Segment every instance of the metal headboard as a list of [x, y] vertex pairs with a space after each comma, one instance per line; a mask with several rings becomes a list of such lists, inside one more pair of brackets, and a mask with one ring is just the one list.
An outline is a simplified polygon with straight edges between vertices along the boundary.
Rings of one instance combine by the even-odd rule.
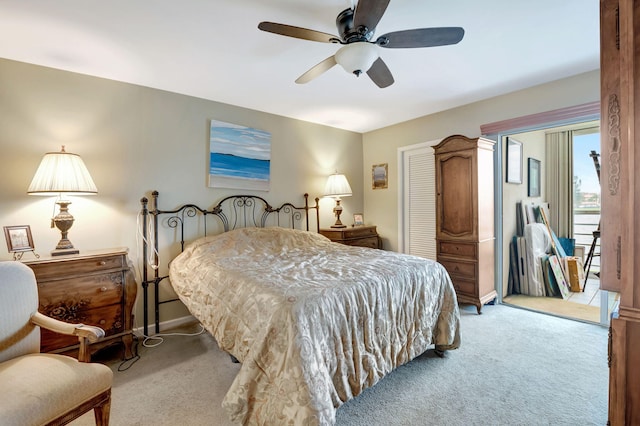
[[[161, 221], [168, 228], [174, 229], [177, 233], [173, 240], [180, 242], [180, 253], [184, 250], [188, 238], [187, 227], [191, 224], [195, 226], [201, 225], [203, 237], [208, 235], [207, 218], [213, 216], [219, 220], [224, 232], [239, 228], [274, 226], [310, 230], [310, 210], [315, 210], [315, 231], [319, 233], [319, 198], [315, 197], [315, 206], [308, 206], [308, 193], [304, 193], [304, 206], [299, 207], [287, 202], [274, 209], [264, 198], [253, 195], [235, 195], [224, 198], [208, 211], [194, 204], [184, 204], [172, 210], [159, 210], [158, 205], [159, 191], [152, 191], [151, 208], [148, 207], [149, 201], [145, 196], [140, 200], [142, 207], [141, 213], [142, 223], [142, 255], [143, 259], [142, 274], [144, 335], [148, 336], [148, 323], [149, 319], [148, 308], [149, 301], [148, 286], [153, 284], [154, 298], [154, 310], [155, 332], [160, 333], [159, 309], [161, 304], [172, 302], [179, 299], [160, 300], [159, 284], [169, 276], [159, 274], [159, 228]], [[150, 250], [153, 255], [154, 263], [149, 263]]]

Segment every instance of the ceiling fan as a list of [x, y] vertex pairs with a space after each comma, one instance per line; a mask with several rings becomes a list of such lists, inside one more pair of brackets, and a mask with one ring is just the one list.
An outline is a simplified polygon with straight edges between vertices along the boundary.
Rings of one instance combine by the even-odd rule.
[[460, 42], [464, 35], [464, 29], [460, 27], [444, 27], [413, 29], [391, 32], [385, 34], [372, 41], [376, 27], [386, 10], [390, 0], [359, 0], [355, 6], [342, 11], [336, 18], [336, 25], [340, 37], [331, 34], [294, 26], [265, 21], [259, 23], [258, 28], [263, 31], [311, 41], [341, 44], [342, 46], [336, 53], [311, 68], [297, 79], [295, 83], [302, 84], [311, 81], [337, 64], [341, 65], [345, 70], [358, 76], [365, 72], [379, 88], [385, 88], [394, 83], [392, 74], [378, 53], [378, 47], [387, 48], [413, 48], [451, 45]]

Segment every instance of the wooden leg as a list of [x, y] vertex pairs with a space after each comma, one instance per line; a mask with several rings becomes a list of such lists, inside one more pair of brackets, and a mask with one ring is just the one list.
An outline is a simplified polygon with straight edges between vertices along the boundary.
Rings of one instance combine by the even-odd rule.
[[481, 304], [477, 304], [476, 306], [478, 315], [480, 315], [482, 313], [481, 310], [483, 305]]
[[110, 393], [108, 399], [102, 404], [94, 408], [94, 413], [96, 424], [96, 426], [109, 426], [110, 408], [111, 400]]
[[435, 353], [438, 357], [443, 358], [445, 357], [445, 350], [435, 349]]
[[133, 343], [133, 336], [132, 334], [128, 334], [124, 336], [123, 335], [122, 339], [124, 346], [124, 359], [127, 360], [131, 359], [134, 357], [134, 353], [132, 349]]

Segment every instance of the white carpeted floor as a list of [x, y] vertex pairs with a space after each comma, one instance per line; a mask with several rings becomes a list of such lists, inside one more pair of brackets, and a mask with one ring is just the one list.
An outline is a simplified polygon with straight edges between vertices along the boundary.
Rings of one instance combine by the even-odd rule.
[[[608, 380], [607, 357], [607, 329], [599, 326], [536, 313], [503, 305], [483, 307], [482, 315], [477, 315], [474, 307], [462, 307], [461, 348], [447, 353], [445, 359], [437, 358], [431, 350], [397, 370], [353, 400], [337, 410], [337, 426], [478, 425], [605, 425], [607, 421]], [[140, 359], [125, 371], [115, 373], [111, 414], [111, 426], [162, 425], [198, 426], [230, 424], [220, 404], [239, 367], [222, 352], [207, 333], [196, 336], [170, 336], [157, 348], [139, 347]], [[91, 412], [71, 424], [79, 426], [95, 424]], [[197, 324], [179, 331], [197, 332]], [[108, 362], [116, 372], [120, 362]]]

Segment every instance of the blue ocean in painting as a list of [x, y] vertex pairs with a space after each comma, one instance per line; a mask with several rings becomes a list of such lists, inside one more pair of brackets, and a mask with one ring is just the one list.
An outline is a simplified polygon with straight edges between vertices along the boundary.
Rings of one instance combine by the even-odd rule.
[[262, 160], [243, 157], [228, 154], [214, 153], [213, 151], [210, 155], [210, 174], [220, 176], [252, 179], [268, 181], [270, 174], [270, 160]]

